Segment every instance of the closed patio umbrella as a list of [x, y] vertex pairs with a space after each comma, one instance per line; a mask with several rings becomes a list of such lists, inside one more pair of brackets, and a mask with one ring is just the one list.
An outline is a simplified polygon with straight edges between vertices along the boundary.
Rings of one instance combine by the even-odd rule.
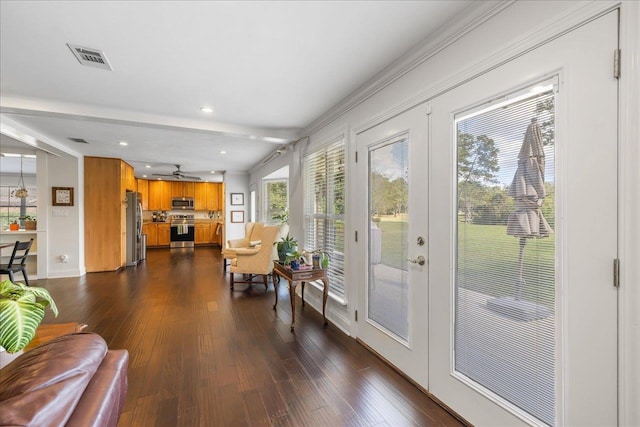
[[520, 238], [519, 245], [519, 269], [516, 287], [515, 298], [499, 298], [490, 303], [489, 306], [525, 320], [529, 320], [546, 317], [549, 313], [546, 308], [520, 300], [522, 288], [524, 284], [523, 270], [524, 266], [524, 251], [527, 239], [548, 237], [552, 230], [542, 213], [541, 208], [546, 194], [544, 185], [545, 159], [541, 129], [537, 122], [536, 118], [533, 118], [526, 131], [523, 143], [518, 156], [518, 166], [511, 185], [507, 194], [515, 199], [515, 210], [508, 216], [507, 234]]

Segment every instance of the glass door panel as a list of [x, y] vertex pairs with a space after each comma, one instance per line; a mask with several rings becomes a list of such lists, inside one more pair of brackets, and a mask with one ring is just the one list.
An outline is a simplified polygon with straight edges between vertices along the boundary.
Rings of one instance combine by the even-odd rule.
[[457, 205], [458, 209], [455, 298], [455, 371], [549, 425], [555, 425], [555, 236], [553, 228], [555, 224], [555, 107], [553, 85], [536, 87], [510, 102], [467, 114], [463, 113], [456, 119], [457, 151]]
[[408, 218], [409, 174], [408, 151], [409, 146], [407, 136], [403, 135], [390, 142], [371, 148], [369, 152], [369, 216], [371, 220], [369, 229], [368, 290], [368, 319], [382, 329], [404, 342], [408, 342], [408, 310], [409, 288], [407, 261], [408, 255]]

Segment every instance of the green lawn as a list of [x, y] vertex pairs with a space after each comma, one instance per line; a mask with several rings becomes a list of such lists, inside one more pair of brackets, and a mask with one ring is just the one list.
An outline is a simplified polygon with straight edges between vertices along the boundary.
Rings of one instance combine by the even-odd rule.
[[[465, 224], [459, 223], [458, 268], [458, 282], [460, 286], [494, 296], [515, 295], [518, 272], [519, 239], [506, 234], [506, 226]], [[525, 247], [524, 272], [525, 284], [522, 289], [521, 298], [553, 306], [554, 296], [554, 235], [541, 239], [528, 239]], [[377, 223], [382, 232], [382, 263], [395, 268], [407, 269], [407, 254], [403, 252], [407, 236], [408, 223], [401, 221], [382, 221]]]
[[407, 270], [407, 265], [406, 258], [409, 256], [405, 253], [406, 247], [408, 225], [406, 221], [381, 221], [376, 224], [382, 231], [382, 258], [381, 263], [385, 265], [400, 269]]

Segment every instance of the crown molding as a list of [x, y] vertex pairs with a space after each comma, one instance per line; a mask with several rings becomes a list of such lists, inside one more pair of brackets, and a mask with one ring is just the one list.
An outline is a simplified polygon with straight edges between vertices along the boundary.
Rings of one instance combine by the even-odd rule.
[[477, 2], [463, 15], [458, 17], [454, 23], [449, 23], [434, 32], [437, 36], [431, 36], [411, 49], [400, 58], [339, 103], [302, 130], [298, 135], [310, 135], [327, 125], [365, 101], [450, 45], [511, 5], [515, 0]]

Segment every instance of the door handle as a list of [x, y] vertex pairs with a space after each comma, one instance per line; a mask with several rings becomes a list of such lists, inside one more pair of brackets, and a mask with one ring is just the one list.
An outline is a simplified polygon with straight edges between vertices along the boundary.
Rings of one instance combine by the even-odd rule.
[[426, 261], [425, 257], [421, 255], [414, 259], [408, 259], [406, 260], [410, 262], [421, 266], [424, 265]]

